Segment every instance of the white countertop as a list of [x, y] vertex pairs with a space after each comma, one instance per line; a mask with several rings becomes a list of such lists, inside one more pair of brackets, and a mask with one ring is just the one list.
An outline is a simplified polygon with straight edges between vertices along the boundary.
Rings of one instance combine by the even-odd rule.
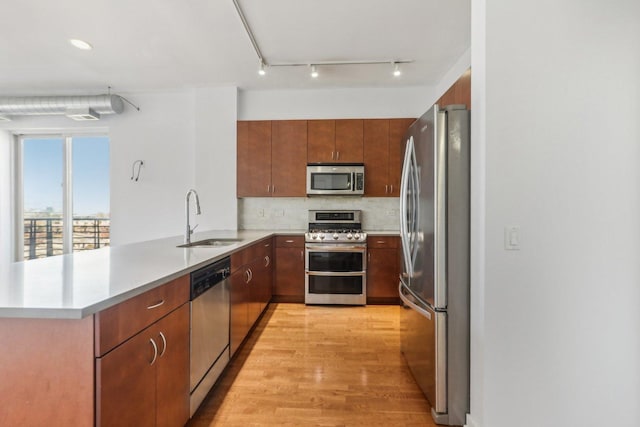
[[236, 230], [195, 233], [192, 237], [192, 242], [209, 238], [239, 238], [241, 242], [222, 247], [211, 247], [177, 248], [182, 242], [181, 236], [99, 249], [14, 263], [0, 273], [0, 317], [79, 319], [88, 316], [190, 272], [241, 249], [260, 239], [273, 235], [273, 231]]
[[[195, 233], [192, 237], [192, 242], [210, 238], [239, 238], [241, 242], [222, 247], [203, 247], [181, 248], [175, 246], [182, 244], [182, 237], [178, 236], [39, 259], [13, 263], [7, 269], [0, 272], [0, 317], [78, 319], [91, 315], [197, 269], [243, 248], [261, 239], [274, 235], [302, 234], [305, 230], [240, 230], [236, 231], [214, 231]], [[397, 235], [397, 232], [372, 232], [371, 235]]]

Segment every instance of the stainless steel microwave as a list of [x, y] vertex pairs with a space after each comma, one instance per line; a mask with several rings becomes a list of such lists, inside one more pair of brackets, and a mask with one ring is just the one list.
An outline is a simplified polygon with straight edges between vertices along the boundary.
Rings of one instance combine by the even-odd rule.
[[307, 195], [345, 195], [360, 196], [364, 194], [364, 164], [307, 164]]

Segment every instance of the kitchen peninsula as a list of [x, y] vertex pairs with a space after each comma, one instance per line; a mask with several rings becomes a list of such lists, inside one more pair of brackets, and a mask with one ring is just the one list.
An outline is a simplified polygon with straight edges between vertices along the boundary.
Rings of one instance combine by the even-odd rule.
[[[136, 329], [152, 330], [151, 322], [161, 323], [174, 316], [178, 321], [166, 326], [168, 331], [177, 324], [183, 337], [182, 360], [188, 360], [188, 321], [189, 273], [216, 260], [234, 253], [242, 253], [254, 243], [274, 235], [269, 230], [197, 233], [193, 239], [222, 238], [240, 239], [236, 244], [217, 248], [177, 248], [182, 242], [180, 237], [169, 238], [12, 264], [0, 277], [0, 396], [0, 425], [70, 425], [87, 426], [100, 425], [101, 407], [93, 402], [99, 398], [99, 358], [117, 343], [112, 337], [133, 342], [139, 334], [131, 338]], [[138, 357], [125, 360], [127, 366], [140, 361], [148, 365], [153, 355], [148, 339], [143, 337], [145, 350]], [[115, 308], [134, 305], [139, 300], [148, 297], [141, 310], [111, 313]], [[135, 399], [136, 411], [143, 411], [149, 408], [147, 400]], [[176, 400], [185, 402], [188, 412], [188, 368], [187, 364], [187, 394]], [[159, 373], [152, 380], [154, 384], [162, 381], [159, 361], [156, 365]], [[170, 356], [171, 342], [168, 333], [165, 348]], [[153, 302], [163, 305], [154, 310], [148, 309]], [[134, 378], [123, 378], [134, 389]]]

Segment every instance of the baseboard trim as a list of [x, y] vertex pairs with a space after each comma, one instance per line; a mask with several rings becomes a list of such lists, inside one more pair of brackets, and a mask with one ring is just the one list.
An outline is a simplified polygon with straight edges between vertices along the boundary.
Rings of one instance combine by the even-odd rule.
[[470, 414], [466, 414], [466, 425], [465, 423], [464, 427], [480, 427], [471, 416]]

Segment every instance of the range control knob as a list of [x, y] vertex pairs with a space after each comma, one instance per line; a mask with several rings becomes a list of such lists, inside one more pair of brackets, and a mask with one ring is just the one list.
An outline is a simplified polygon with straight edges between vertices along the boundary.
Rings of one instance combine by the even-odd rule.
[[319, 234], [318, 237], [321, 241], [322, 240], [325, 238], [325, 235], [323, 234]]
[[361, 237], [359, 233], [355, 233], [354, 237], [356, 240], [360, 240]]
[[339, 236], [338, 233], [334, 233], [332, 237], [333, 237], [334, 240], [338, 240]]
[[352, 233], [348, 233], [346, 237], [350, 240], [354, 238], [354, 235], [353, 237]]

